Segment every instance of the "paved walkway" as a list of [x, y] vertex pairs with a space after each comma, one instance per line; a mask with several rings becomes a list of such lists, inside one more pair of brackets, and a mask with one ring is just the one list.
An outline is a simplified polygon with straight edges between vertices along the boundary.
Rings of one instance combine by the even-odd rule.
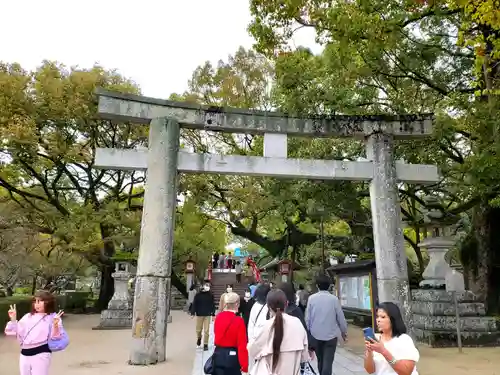
[[[362, 358], [355, 354], [350, 352], [342, 347], [338, 347], [336, 353], [333, 368], [333, 375], [366, 375], [366, 371], [364, 370]], [[196, 350], [192, 373], [191, 375], [205, 375], [203, 369], [204, 364], [213, 352], [213, 324], [211, 324], [209, 351], [204, 352], [201, 348]], [[317, 374], [317, 364], [314, 360], [313, 366]]]
[[[194, 322], [187, 314], [181, 311], [172, 311], [173, 322], [168, 325], [167, 361], [154, 366], [128, 366], [129, 350], [131, 334], [129, 330], [119, 330], [97, 331], [92, 330], [99, 322], [99, 315], [69, 315], [64, 320], [64, 326], [68, 331], [71, 343], [65, 352], [54, 353], [50, 375], [97, 375], [101, 374], [112, 375], [191, 375], [195, 345]], [[0, 331], [0, 375], [15, 375], [19, 374], [18, 366], [19, 348], [17, 341], [6, 337]]]
[[[50, 375], [96, 375], [103, 372], [109, 375], [204, 375], [203, 366], [213, 349], [213, 333], [210, 343], [210, 350], [206, 352], [195, 348], [194, 320], [182, 311], [172, 311], [173, 322], [168, 325], [167, 362], [152, 366], [129, 366], [127, 363], [129, 355], [130, 330], [104, 331], [95, 331], [91, 329], [99, 323], [99, 315], [77, 315], [69, 316], [63, 321], [70, 337], [71, 343], [66, 351], [54, 354]], [[0, 335], [0, 352], [1, 374], [14, 375], [19, 373], [18, 367], [19, 347], [17, 341]], [[338, 348], [333, 369], [335, 375], [366, 375], [362, 367], [361, 358], [342, 348]]]

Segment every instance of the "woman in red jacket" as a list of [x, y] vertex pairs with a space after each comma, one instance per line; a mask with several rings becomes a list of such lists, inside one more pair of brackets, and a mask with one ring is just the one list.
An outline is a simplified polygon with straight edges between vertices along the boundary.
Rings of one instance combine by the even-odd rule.
[[216, 316], [214, 327], [214, 340], [215, 348], [213, 356], [214, 370], [214, 375], [239, 375], [248, 371], [248, 362], [247, 339], [246, 328], [243, 318], [237, 315], [240, 301], [240, 297], [235, 293], [226, 293], [224, 301], [224, 310]]

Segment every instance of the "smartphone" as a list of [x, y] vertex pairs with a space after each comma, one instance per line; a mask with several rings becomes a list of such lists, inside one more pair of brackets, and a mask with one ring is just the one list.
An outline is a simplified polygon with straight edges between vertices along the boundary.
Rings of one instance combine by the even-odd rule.
[[364, 328], [363, 331], [365, 339], [365, 340], [369, 341], [372, 340], [377, 341], [375, 334], [375, 333], [372, 327], [366, 327], [368, 328]]

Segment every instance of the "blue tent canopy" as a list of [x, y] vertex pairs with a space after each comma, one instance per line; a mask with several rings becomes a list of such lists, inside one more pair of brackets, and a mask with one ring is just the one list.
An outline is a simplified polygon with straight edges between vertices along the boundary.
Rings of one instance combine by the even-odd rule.
[[234, 249], [234, 256], [237, 257], [244, 257], [248, 256], [248, 252], [243, 250], [240, 250], [242, 249], [238, 247]]

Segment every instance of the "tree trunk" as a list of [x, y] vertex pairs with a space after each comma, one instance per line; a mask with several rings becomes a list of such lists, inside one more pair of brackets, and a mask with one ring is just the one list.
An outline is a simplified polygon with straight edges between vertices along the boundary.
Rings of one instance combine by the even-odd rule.
[[101, 233], [101, 237], [103, 241], [103, 250], [100, 268], [101, 274], [101, 286], [98, 299], [96, 302], [95, 307], [99, 312], [106, 309], [114, 293], [114, 280], [112, 276], [115, 270], [115, 266], [112, 258], [115, 254], [115, 247], [113, 242], [110, 238], [112, 234], [112, 228], [102, 223], [100, 226]]
[[473, 228], [477, 245], [477, 272], [471, 286], [472, 291], [485, 303], [488, 314], [497, 314], [500, 310], [500, 231], [497, 229], [500, 224], [500, 208], [491, 207], [486, 201], [474, 208], [473, 217]]
[[172, 271], [171, 276], [171, 280], [172, 286], [173, 286], [186, 298], [188, 298], [188, 294], [186, 288], [187, 288], [186, 284], [182, 282], [182, 281], [177, 275], [174, 271]]
[[9, 286], [7, 286], [5, 290], [7, 298], [8, 297], [9, 297], [13, 295], [14, 293], [13, 288]]
[[44, 290], [49, 290], [52, 286], [54, 283], [54, 277], [52, 276], [47, 276], [45, 279], [45, 283], [43, 287]]
[[32, 283], [31, 294], [34, 295], [36, 291], [37, 287], [37, 275], [34, 275], [32, 278]]
[[112, 276], [111, 276], [114, 271], [114, 267], [107, 265], [101, 265], [100, 268], [101, 275], [100, 290], [98, 299], [95, 305], [96, 310], [100, 312], [101, 311], [107, 309], [109, 303], [114, 293], [114, 280]]

